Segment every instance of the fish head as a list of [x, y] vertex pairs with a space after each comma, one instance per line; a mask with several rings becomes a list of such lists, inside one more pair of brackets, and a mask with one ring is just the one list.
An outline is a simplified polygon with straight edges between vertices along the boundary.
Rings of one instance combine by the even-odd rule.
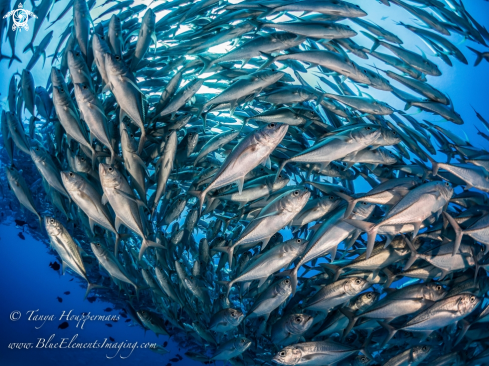
[[90, 86], [84, 83], [75, 83], [74, 87], [75, 91], [75, 95], [76, 95], [84, 101], [85, 101], [89, 100], [92, 95], [93, 91], [91, 90]]
[[355, 309], [364, 309], [368, 307], [378, 300], [377, 299], [381, 296], [378, 292], [369, 291], [371, 292], [367, 292], [360, 295], [355, 299], [354, 304]]
[[60, 235], [63, 231], [63, 227], [61, 223], [52, 217], [46, 216], [44, 218], [44, 224], [47, 232], [50, 237], [56, 237]]
[[102, 186], [109, 187], [113, 188], [119, 186], [123, 178], [120, 172], [113, 166], [108, 164], [102, 163], [99, 166], [99, 173]]
[[7, 166], [6, 165], [5, 170], [10, 186], [14, 185], [18, 186], [19, 185], [18, 183], [20, 179], [20, 173], [12, 166]]
[[72, 67], [74, 69], [79, 69], [84, 68], [85, 65], [86, 67], [86, 63], [83, 54], [78, 50], [74, 50], [76, 51], [68, 51], [68, 58], [67, 56], [68, 62], [68, 66], [71, 71]]
[[383, 128], [379, 129], [381, 133], [381, 136], [377, 139], [376, 144], [384, 146], [388, 146], [395, 145], [401, 142], [401, 139], [399, 135], [395, 130], [381, 127]]
[[369, 364], [372, 360], [368, 357], [364, 355], [357, 355], [352, 362], [352, 366], [365, 366]]
[[137, 144], [136, 142], [134, 133], [128, 131], [126, 126], [122, 121], [119, 126], [120, 126], [121, 144], [123, 151], [125, 151], [135, 153], [137, 150]]
[[416, 346], [412, 348], [411, 353], [411, 358], [418, 363], [425, 359], [430, 354], [433, 349], [432, 347], [425, 345], [421, 345], [423, 346]]
[[352, 212], [352, 215], [355, 216], [355, 219], [367, 219], [372, 213], [375, 207], [375, 205], [367, 202], [361, 201], [355, 205], [355, 206]]
[[105, 59], [105, 68], [107, 75], [111, 75], [118, 76], [123, 74], [128, 71], [127, 70], [127, 66], [122, 59], [123, 58], [119, 55], [106, 54], [104, 55]]
[[235, 339], [234, 344], [235, 348], [240, 351], [241, 354], [243, 352], [251, 346], [252, 342], [248, 338], [244, 337], [239, 337]]
[[77, 172], [82, 172], [87, 173], [91, 171], [92, 167], [91, 162], [87, 161], [87, 160], [84, 156], [80, 156], [76, 155], [73, 158], [74, 167]]
[[62, 171], [61, 173], [61, 177], [63, 184], [65, 188], [68, 192], [72, 191], [76, 191], [80, 190], [84, 188], [86, 184], [86, 182], [83, 177], [79, 175], [72, 171]]
[[346, 2], [342, 5], [348, 10], [348, 17], [353, 17], [351, 18], [359, 17], [363, 17], [368, 15], [368, 13], [361, 9], [360, 6], [356, 5], [357, 4], [347, 3]]
[[142, 20], [142, 24], [146, 25], [148, 28], [153, 29], [154, 29], [156, 16], [154, 12], [151, 8], [149, 8], [144, 15]]
[[32, 74], [29, 70], [24, 69], [22, 72], [21, 80], [22, 88], [32, 86], [34, 92], [34, 82]]
[[443, 182], [444, 181], [438, 181], [437, 183], [436, 181], [436, 186], [438, 189], [442, 197], [448, 202], [451, 198], [453, 194], [454, 190], [452, 184], [447, 181]]
[[287, 331], [291, 333], [292, 334], [302, 334], [306, 332], [311, 326], [313, 322], [314, 318], [311, 316], [307, 314], [291, 314], [287, 323]]
[[[271, 188], [275, 191], [285, 187], [288, 183], [290, 180], [285, 174], [283, 171], [282, 173], [278, 175], [278, 176], [273, 184], [273, 188]], [[273, 180], [274, 176], [272, 176], [271, 179], [273, 183]]]
[[114, 35], [118, 37], [121, 33], [122, 28], [120, 19], [117, 15], [113, 14], [109, 22], [109, 32], [114, 32]]
[[289, 346], [284, 348], [280, 351], [272, 358], [272, 361], [278, 364], [283, 365], [295, 365], [299, 363], [302, 357], [302, 352], [300, 349], [293, 346]]
[[244, 316], [243, 312], [237, 309], [228, 308], [227, 311], [227, 320], [232, 324], [235, 326], [238, 326], [244, 318]]
[[339, 205], [342, 201], [339, 197], [331, 194], [330, 195], [326, 195], [318, 201], [318, 205], [322, 207], [324, 210], [328, 210], [327, 209], [331, 210]]
[[291, 281], [289, 278], [286, 278], [281, 280], [277, 283], [276, 288], [277, 292], [283, 295], [285, 294], [289, 294], [289, 296], [292, 292], [292, 288]]
[[55, 67], [52, 67], [51, 72], [51, 82], [53, 86], [59, 86], [64, 84], [64, 78], [60, 70]]
[[63, 85], [53, 85], [53, 103], [57, 106], [64, 107], [68, 107], [72, 103], [70, 95], [69, 95], [67, 90], [65, 89]]
[[31, 158], [32, 158], [35, 163], [40, 164], [38, 163], [44, 164], [46, 163], [48, 156], [47, 158], [48, 153], [45, 149], [40, 146], [35, 146], [30, 149]]
[[274, 147], [278, 145], [282, 140], [285, 136], [288, 130], [289, 125], [278, 123], [273, 123], [268, 124], [260, 129], [256, 133], [256, 139], [261, 143]]
[[424, 299], [431, 301], [438, 301], [442, 299], [446, 296], [447, 292], [446, 290], [441, 284], [437, 283], [426, 283], [424, 286], [423, 291], [423, 295]]
[[398, 162], [398, 158], [397, 157], [394, 153], [389, 150], [384, 148], [385, 149], [379, 149], [379, 154], [383, 155], [382, 156], [383, 164], [386, 165], [392, 165], [397, 163]]
[[367, 125], [369, 126], [360, 127], [353, 130], [349, 132], [349, 136], [354, 139], [358, 143], [364, 145], [368, 145], [373, 143], [377, 141], [381, 135], [381, 130], [377, 126], [371, 125]]
[[306, 204], [310, 197], [311, 193], [306, 187], [300, 187], [288, 193], [284, 198], [284, 204], [287, 210], [293, 212], [299, 212]]
[[107, 248], [106, 248], [99, 242], [92, 242], [90, 245], [93, 252], [96, 256], [98, 258], [107, 258], [109, 255]]
[[457, 301], [458, 303], [458, 312], [462, 315], [467, 315], [471, 313], [481, 302], [481, 298], [478, 297], [474, 295], [468, 294], [462, 294]]
[[346, 293], [350, 295], [355, 295], [362, 291], [368, 287], [369, 287], [369, 282], [366, 280], [362, 278], [358, 277], [351, 277], [345, 282], [344, 287], [345, 293]]

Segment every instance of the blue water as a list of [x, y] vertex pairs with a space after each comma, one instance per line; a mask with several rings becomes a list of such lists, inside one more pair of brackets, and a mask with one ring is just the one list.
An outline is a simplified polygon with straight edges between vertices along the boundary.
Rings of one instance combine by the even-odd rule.
[[[103, 312], [106, 308], [114, 306], [110, 303], [82, 301], [85, 291], [85, 284], [69, 274], [62, 276], [48, 266], [55, 260], [54, 252], [48, 249], [46, 241], [41, 242], [41, 238], [46, 236], [31, 213], [22, 214], [17, 201], [2, 178], [0, 197], [1, 201], [0, 246], [0, 274], [2, 295], [0, 303], [0, 365], [121, 365], [135, 365], [143, 362], [163, 366], [178, 353], [183, 356], [185, 349], [179, 350], [177, 344], [163, 336], [157, 337], [150, 331], [146, 332], [121, 318], [118, 322], [104, 321], [85, 322], [84, 329], [76, 328], [76, 321], [70, 321], [68, 329], [57, 329], [64, 320], [58, 320], [63, 311], [78, 315], [85, 311], [97, 315], [116, 315], [121, 311]], [[395, 24], [396, 19], [417, 25], [412, 16], [396, 6], [386, 7], [373, 0], [352, 1], [358, 4], [369, 13], [368, 19], [395, 33], [404, 41], [406, 47], [415, 51], [417, 45], [437, 64], [443, 73], [442, 77], [429, 77], [429, 83], [450, 96], [457, 111], [466, 122], [461, 127], [448, 122], [439, 124], [455, 132], [462, 138], [466, 137], [473, 146], [488, 149], [489, 142], [477, 135], [476, 127], [489, 134], [482, 124], [476, 119], [472, 106], [489, 121], [489, 63], [483, 60], [479, 66], [474, 67], [475, 55], [465, 47], [466, 42], [456, 34], [451, 39], [466, 55], [470, 65], [464, 65], [453, 59], [454, 67], [449, 67], [438, 58], [431, 56], [430, 50], [413, 33]], [[115, 356], [117, 350], [36, 349], [39, 339], [47, 339], [54, 334], [54, 342], [60, 342], [63, 336], [68, 342], [77, 334], [76, 342], [110, 342], [109, 337], [114, 338], [116, 342], [139, 343], [154, 342], [160, 344], [167, 340], [169, 353], [163, 356], [144, 349], [136, 349], [126, 358], [132, 349], [123, 349]], [[30, 31], [18, 33], [16, 49], [24, 64], [15, 63], [8, 69], [8, 60], [0, 61], [0, 107], [5, 109], [9, 81], [13, 72], [21, 72], [31, 57], [31, 53], [21, 54], [22, 50], [32, 37], [32, 26]], [[468, 11], [489, 28], [489, 2], [481, 0], [464, 1]], [[48, 57], [44, 66], [41, 59], [32, 70], [36, 85], [46, 85], [52, 59]], [[402, 110], [405, 105], [389, 93], [370, 89], [365, 92]], [[71, 16], [71, 12], [54, 27], [55, 35], [47, 51], [48, 56], [52, 54], [58, 43], [58, 35], [65, 29]], [[38, 322], [28, 320], [28, 311], [38, 310], [37, 314], [54, 317], [54, 321]], [[54, 6], [50, 17], [53, 21], [67, 4], [67, 0], [60, 0]], [[414, 116], [420, 121], [424, 119], [438, 123], [442, 118], [422, 112]], [[35, 346], [28, 350], [8, 349], [12, 343], [31, 343]], [[355, 63], [385, 66], [375, 59], [364, 61], [350, 54]], [[27, 220], [34, 229], [16, 227], [13, 218]], [[360, 44], [370, 47], [372, 42], [361, 35], [353, 39]], [[48, 23], [44, 24], [35, 41], [35, 45], [48, 33], [44, 29]], [[360, 179], [355, 182], [358, 192], [366, 191], [366, 185]], [[1, 53], [10, 55], [10, 45], [2, 42]], [[21, 318], [15, 322], [9, 319], [14, 311], [20, 312]], [[7, 159], [5, 150], [1, 148], [2, 172]], [[178, 365], [198, 364], [185, 357]], [[40, 176], [25, 177], [29, 183], [35, 182]], [[92, 12], [93, 17], [108, 7]], [[17, 157], [28, 159], [21, 152]], [[24, 234], [25, 240], [19, 238], [19, 233]], [[445, 155], [439, 155], [438, 160], [445, 159]], [[32, 8], [31, 3], [25, 3], [28, 9]], [[475, 48], [482, 50], [482, 46], [475, 44]], [[408, 113], [417, 113], [413, 107]], [[353, 28], [358, 29], [356, 25], [349, 23]], [[308, 75], [307, 80], [311, 81], [313, 77]], [[166, 13], [159, 13], [158, 19]], [[9, 210], [9, 202], [13, 210]]]

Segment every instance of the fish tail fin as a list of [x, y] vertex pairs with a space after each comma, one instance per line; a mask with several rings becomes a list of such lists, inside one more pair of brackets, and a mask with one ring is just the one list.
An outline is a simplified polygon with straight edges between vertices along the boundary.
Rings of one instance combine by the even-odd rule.
[[223, 247], [213, 248], [212, 250], [220, 252], [225, 253], [228, 255], [228, 261], [230, 270], [232, 267], [234, 252], [234, 246], [229, 246], [227, 247]]
[[464, 233], [464, 232], [453, 218], [453, 217], [446, 212], [442, 212], [444, 218], [450, 223], [452, 227], [455, 232], [456, 236], [454, 243], [454, 245], [452, 255], [453, 256], [458, 252]]
[[431, 163], [432, 165], [432, 172], [433, 176], [436, 176], [438, 173], [439, 167], [439, 163], [435, 161], [435, 160], [428, 155], [426, 155], [426, 156]]
[[344, 329], [341, 340], [343, 342], [347, 336], [353, 328], [359, 318], [355, 316], [355, 314], [349, 310], [345, 308], [340, 308], [340, 312], [347, 317], [349, 321], [348, 326]]
[[472, 48], [468, 46], [466, 47], [468, 48], [475, 53], [477, 57], [475, 62], [474, 65], [474, 66], [478, 66], [482, 60], [483, 59], [483, 55], [482, 52], [479, 51]]
[[141, 155], [142, 151], [143, 150], [146, 139], [146, 133], [143, 127], [141, 130], [141, 136], [139, 141], [138, 150], [138, 155]]
[[471, 326], [473, 324], [471, 323], [465, 319], [462, 319], [459, 323], [462, 327], [456, 340], [455, 339], [454, 347], [460, 343]]
[[403, 234], [403, 237], [411, 252], [410, 257], [406, 263], [403, 269], [403, 271], [404, 271], [408, 270], [417, 259], [418, 259], [419, 255], [416, 250], [414, 246], [410, 240], [406, 237]]
[[278, 178], [281, 172], [285, 166], [289, 161], [288, 159], [284, 160], [283, 160], [280, 165], [277, 171], [275, 179], [275, 183]]
[[321, 263], [320, 265], [323, 269], [331, 271], [334, 274], [333, 281], [337, 281], [340, 276], [342, 272], [342, 268], [336, 265], [335, 265], [328, 263]]
[[12, 64], [14, 60], [19, 62], [22, 63], [21, 59], [16, 55], [14, 53], [10, 59], [8, 68], [9, 66], [9, 69]]
[[378, 229], [374, 223], [370, 223], [365, 221], [345, 219], [342, 220], [353, 226], [363, 231], [367, 232], [368, 236], [367, 245], [366, 256], [367, 260], [370, 256], [372, 252], [374, 245]]
[[201, 191], [188, 191], [188, 194], [198, 198], [199, 202], [199, 215], [201, 215], [202, 211], [202, 209], [207, 191], [205, 190]]
[[105, 286], [100, 285], [88, 282], [88, 284], [84, 298], [84, 301], [87, 298], [90, 291], [96, 288], [105, 288]]
[[380, 43], [379, 39], [368, 33], [364, 31], [361, 31], [361, 33], [365, 35], [368, 38], [374, 42], [370, 50], [370, 52], [374, 52], [380, 45]]
[[141, 260], [143, 255], [145, 251], [148, 247], [154, 247], [162, 249], [166, 249], [166, 247], [156, 242], [145, 239], [144, 239], [141, 246], [139, 253], [138, 259]]
[[23, 53], [25, 53], [29, 50], [32, 50], [30, 51], [34, 52], [34, 47], [32, 41], [24, 48]]
[[229, 297], [229, 294], [233, 285], [233, 281], [217, 281], [218, 284], [222, 286], [226, 289], [226, 296]]
[[332, 193], [343, 199], [346, 201], [347, 201], [348, 205], [344, 215], [344, 218], [349, 218], [358, 200], [351, 197], [345, 194], [338, 191], [335, 191]]
[[197, 57], [199, 57], [204, 64], [204, 65], [200, 72], [199, 71], [199, 75], [204, 73], [208, 71], [218, 59], [218, 56], [204, 55], [197, 55]]
[[397, 333], [397, 329], [396, 329], [385, 321], [382, 321], [378, 320], [378, 322], [382, 327], [388, 331], [388, 333], [381, 346], [382, 347], [384, 347], [394, 336]]

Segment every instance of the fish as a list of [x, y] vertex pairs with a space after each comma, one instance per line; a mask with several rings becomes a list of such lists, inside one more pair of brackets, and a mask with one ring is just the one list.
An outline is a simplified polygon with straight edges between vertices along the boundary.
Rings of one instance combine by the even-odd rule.
[[[475, 116], [460, 113], [446, 86], [461, 77], [458, 61], [468, 70], [483, 67], [489, 35], [479, 14], [453, 0], [384, 0], [360, 4], [331, 0], [221, 2], [216, 0], [149, 2], [74, 0], [65, 3], [56, 18], [50, 19], [53, 0], [42, 0], [31, 10], [37, 14], [23, 60], [18, 56], [18, 33], [12, 29], [13, 20], [2, 19], [0, 36], [11, 48], [5, 74], [5, 96], [1, 119], [2, 170], [3, 220], [18, 227], [20, 240], [29, 236], [51, 247], [49, 267], [87, 283], [85, 298], [90, 302], [104, 301], [108, 328], [119, 322], [163, 337], [163, 343], [149, 349], [165, 356], [170, 337], [186, 357], [203, 363], [317, 365], [479, 364], [487, 359], [484, 329], [487, 322], [488, 218], [488, 186], [489, 153], [479, 139], [489, 140], [487, 119], [474, 104]], [[20, 5], [1, 2], [2, 16]], [[185, 359], [176, 353], [167, 359], [170, 366]], [[376, 24], [374, 13], [392, 21]], [[10, 67], [17, 60], [18, 71]]]
[[58, 302], [62, 303], [63, 301], [64, 300], [60, 297], [57, 297]]
[[69, 327], [69, 323], [65, 321], [65, 322], [62, 323], [58, 325], [58, 329], [65, 329]]

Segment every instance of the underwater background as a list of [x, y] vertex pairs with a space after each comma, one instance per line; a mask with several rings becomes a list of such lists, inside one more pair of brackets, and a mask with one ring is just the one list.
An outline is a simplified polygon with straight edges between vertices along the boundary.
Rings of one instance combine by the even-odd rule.
[[[17, 201], [8, 187], [3, 171], [8, 162], [7, 154], [3, 146], [1, 152], [2, 176], [0, 180], [0, 277], [2, 281], [2, 299], [0, 303], [0, 365], [110, 365], [165, 364], [194, 365], [200, 364], [184, 356], [186, 348], [163, 334], [158, 337], [151, 331], [146, 331], [132, 322], [125, 322], [130, 318], [123, 310], [114, 307], [109, 298], [102, 299], [97, 296], [90, 301], [83, 299], [86, 287], [84, 281], [77, 279], [69, 272], [64, 276], [50, 264], [57, 260], [54, 251], [49, 249], [46, 233], [34, 216], [26, 210], [22, 212]], [[453, 67], [449, 66], [433, 55], [430, 49], [410, 31], [398, 25], [398, 20], [419, 26], [419, 21], [398, 6], [387, 7], [381, 3], [373, 0], [349, 0], [359, 5], [368, 13], [367, 19], [394, 33], [404, 41], [404, 47], [415, 51], [419, 48], [441, 69], [442, 77], [429, 77], [430, 84], [450, 97], [452, 104], [465, 122], [463, 125], [455, 125], [427, 112], [417, 113], [414, 107], [409, 110], [418, 121], [425, 119], [451, 131], [477, 148], [488, 149], [489, 141], [478, 135], [478, 130], [489, 134], [489, 130], [476, 118], [475, 110], [489, 121], [489, 62], [484, 60], [474, 68], [476, 56], [464, 46], [471, 43], [455, 33], [450, 39], [467, 56], [468, 66], [453, 59]], [[126, 358], [130, 350], [122, 348], [117, 355], [115, 350], [9, 349], [8, 345], [14, 342], [37, 342], [38, 338], [48, 338], [53, 334], [71, 339], [76, 333], [78, 342], [109, 341], [109, 336], [118, 342], [153, 342], [160, 345], [167, 342], [168, 355], [161, 355], [146, 349], [136, 349]], [[16, 72], [21, 73], [32, 53], [21, 53], [31, 38], [34, 19], [30, 19], [30, 31], [19, 31], [16, 40], [16, 51], [23, 63], [15, 62], [9, 67], [9, 59], [3, 59], [0, 63], [0, 109], [8, 109], [7, 97], [10, 78]], [[44, 23], [37, 37], [36, 44], [52, 29], [55, 36], [46, 51], [47, 57], [45, 63], [41, 58], [31, 70], [36, 85], [46, 86], [50, 77], [51, 57], [57, 45], [58, 35], [64, 31], [71, 19], [71, 10], [68, 15], [57, 21], [49, 30], [45, 29], [49, 22]], [[101, 321], [85, 322], [84, 329], [76, 328], [76, 322], [69, 322], [69, 326], [63, 330], [58, 327], [64, 321], [58, 320], [63, 311], [78, 314], [85, 312], [100, 315], [112, 315], [125, 314], [116, 321]], [[489, 2], [482, 0], [465, 0], [464, 7], [482, 24], [489, 28]], [[387, 103], [396, 109], [404, 110], [404, 103], [392, 94], [369, 88], [366, 93]], [[38, 174], [28, 156], [17, 151], [17, 168], [30, 175]], [[37, 310], [40, 315], [54, 315], [54, 321], [27, 321], [28, 310]], [[61, 0], [54, 3], [49, 20], [54, 21], [67, 4], [68, 0]], [[377, 59], [362, 60], [349, 54], [359, 64], [387, 68]], [[360, 34], [353, 38], [358, 44], [371, 47], [372, 41]], [[365, 192], [369, 188], [361, 178], [354, 181], [356, 191]], [[10, 56], [10, 45], [2, 39], [1, 55]], [[227, 52], [231, 47], [228, 43], [210, 50], [217, 53]], [[112, 5], [92, 9], [91, 14], [93, 19]], [[303, 77], [314, 86], [318, 80], [313, 73], [309, 73]], [[22, 317], [14, 322], [9, 318], [14, 311], [19, 311]], [[142, 4], [156, 6], [161, 2], [135, 1], [133, 5]], [[290, 230], [284, 229], [282, 233], [285, 239], [291, 238]], [[198, 93], [217, 92], [205, 86]], [[195, 237], [197, 242], [206, 234], [201, 230]], [[177, 354], [182, 355], [184, 360], [171, 361]], [[159, 12], [156, 17], [157, 21], [168, 12]], [[435, 159], [442, 162], [446, 157], [439, 154]], [[348, 22], [352, 28], [359, 30], [358, 25]], [[25, 8], [32, 9], [32, 4], [26, 1]], [[94, 22], [111, 18], [109, 14]], [[472, 44], [476, 48], [483, 50], [483, 46]], [[73, 229], [72, 223], [67, 225], [69, 231]], [[24, 116], [26, 127], [29, 120]], [[455, 192], [463, 191], [459, 186]], [[96, 290], [88, 296], [94, 296]], [[286, 72], [293, 74], [289, 68]], [[31, 182], [36, 180], [29, 176]]]

